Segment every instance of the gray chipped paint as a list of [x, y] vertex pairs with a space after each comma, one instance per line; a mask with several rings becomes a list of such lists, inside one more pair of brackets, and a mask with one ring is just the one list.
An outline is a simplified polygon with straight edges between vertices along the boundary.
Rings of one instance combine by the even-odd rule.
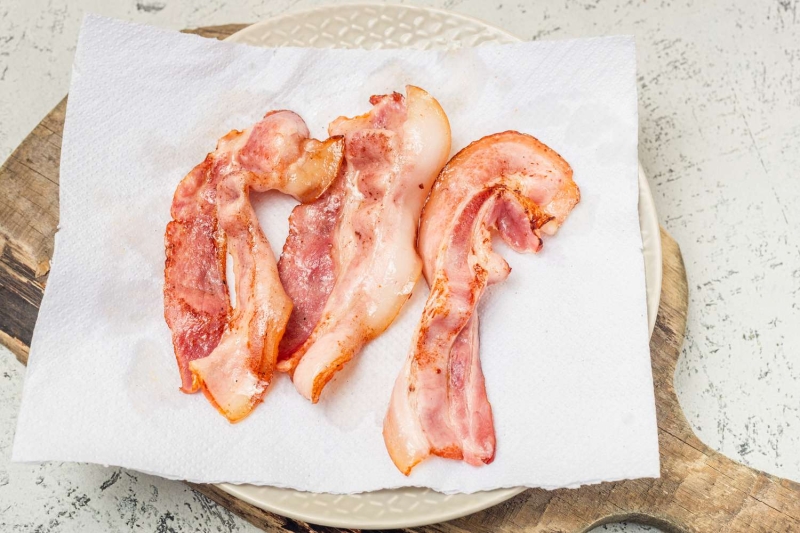
[[162, 10], [166, 7], [166, 4], [162, 2], [137, 2], [136, 5], [137, 10], [147, 13], [156, 13]]
[[[690, 282], [690, 312], [687, 337], [675, 382], [687, 417], [703, 440], [727, 455], [758, 468], [796, 480], [800, 479], [800, 331], [797, 327], [800, 310], [800, 175], [800, 35], [799, 0], [708, 2], [697, 0], [540, 0], [525, 2], [502, 0], [416, 0], [411, 3], [450, 9], [483, 19], [527, 39], [551, 39], [619, 33], [635, 34], [639, 52], [640, 158], [650, 178], [662, 223], [681, 244]], [[91, 531], [134, 529], [161, 531], [246, 531], [254, 528], [181, 484], [123, 470], [72, 464], [20, 465], [7, 463], [24, 371], [7, 351], [1, 350], [0, 365], [0, 530]], [[0, 155], [3, 160], [68, 89], [71, 57], [84, 8], [107, 15], [172, 28], [252, 21], [333, 0], [240, 0], [117, 0], [99, 3], [88, 0], [4, 0], [0, 5]], [[651, 531], [655, 529], [609, 525], [598, 531]]]

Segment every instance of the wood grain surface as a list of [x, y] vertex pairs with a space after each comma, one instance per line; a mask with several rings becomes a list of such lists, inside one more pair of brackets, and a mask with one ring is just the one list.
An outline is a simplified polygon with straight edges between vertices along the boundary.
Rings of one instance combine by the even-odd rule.
[[[560, 532], [582, 532], [604, 523], [629, 520], [656, 526], [665, 531], [708, 532], [772, 531], [787, 532], [800, 531], [800, 484], [766, 474], [735, 462], [708, 448], [695, 435], [682, 412], [672, 383], [686, 324], [688, 294], [686, 275], [677, 243], [662, 230], [664, 273], [661, 303], [651, 348], [656, 397], [662, 477], [595, 485], [573, 490], [528, 490], [505, 503], [465, 518], [413, 530], [431, 532], [495, 531]], [[0, 340], [25, 364], [48, 272], [58, 220], [58, 184], [60, 149], [66, 106], [65, 98], [31, 133], [0, 168]], [[314, 526], [269, 513], [233, 497], [210, 485], [191, 486], [266, 531], [337, 531], [333, 528]], [[206, 37], [223, 38], [245, 26], [228, 25], [192, 31]]]

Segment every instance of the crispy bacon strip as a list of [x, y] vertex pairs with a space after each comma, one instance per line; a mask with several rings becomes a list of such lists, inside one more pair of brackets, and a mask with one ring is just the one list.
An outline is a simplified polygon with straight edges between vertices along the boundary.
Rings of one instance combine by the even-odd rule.
[[541, 233], [553, 235], [580, 198], [579, 189], [572, 179], [572, 169], [558, 154], [531, 136], [515, 132], [505, 132], [486, 137], [469, 145], [447, 164], [436, 181], [424, 209], [420, 226], [419, 247], [424, 263], [424, 273], [431, 289], [409, 356], [395, 384], [384, 424], [384, 439], [391, 458], [400, 471], [408, 475], [414, 466], [432, 454], [447, 458], [464, 460], [473, 465], [489, 464], [494, 458], [495, 437], [491, 407], [487, 396], [478, 353], [478, 319], [475, 310], [486, 287], [507, 277], [511, 270], [505, 260], [491, 249], [491, 230], [495, 230], [517, 252], [538, 252], [542, 247]]
[[[275, 111], [244, 132], [233, 131], [221, 139], [216, 149], [180, 183], [173, 200], [172, 217], [166, 231], [165, 317], [173, 333], [173, 341], [182, 379], [182, 391], [193, 392], [201, 388], [209, 400], [231, 421], [241, 420], [260, 401], [270, 381], [277, 356], [277, 348], [293, 305], [280, 285], [275, 258], [249, 202], [249, 191], [279, 190], [304, 201], [316, 200], [338, 174], [343, 154], [343, 139], [334, 137], [323, 143], [310, 138], [305, 124], [300, 117], [290, 111]], [[226, 246], [233, 257], [236, 276], [237, 307], [230, 312], [224, 270]]]
[[293, 381], [298, 391], [313, 402], [317, 402], [324, 386], [367, 342], [381, 334], [391, 323], [409, 297], [421, 270], [421, 261], [414, 247], [420, 211], [434, 178], [445, 162], [450, 148], [449, 122], [438, 102], [422, 89], [408, 85], [406, 98], [399, 94], [371, 97], [372, 108], [367, 114], [353, 118], [339, 118], [330, 125], [329, 134], [345, 136], [345, 166], [336, 183], [316, 203], [297, 207], [290, 220], [290, 231], [279, 266], [282, 281], [295, 306], [281, 350], [278, 368], [293, 373]]

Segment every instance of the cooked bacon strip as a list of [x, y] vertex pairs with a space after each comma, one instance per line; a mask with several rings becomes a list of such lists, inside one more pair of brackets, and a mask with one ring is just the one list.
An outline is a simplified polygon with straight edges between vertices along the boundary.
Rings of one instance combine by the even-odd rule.
[[473, 143], [456, 155], [444, 168], [435, 183], [424, 210], [420, 226], [419, 247], [424, 263], [424, 273], [431, 289], [408, 359], [395, 384], [384, 424], [384, 439], [391, 458], [400, 471], [408, 475], [414, 466], [432, 454], [447, 458], [464, 460], [473, 465], [489, 464], [494, 458], [495, 437], [491, 407], [487, 397], [478, 352], [478, 319], [475, 310], [486, 286], [506, 279], [511, 269], [504, 259], [492, 250], [490, 230], [494, 230], [517, 252], [538, 252], [542, 247], [541, 233], [553, 235], [579, 200], [580, 195], [569, 165], [555, 152], [531, 136], [515, 132], [505, 132], [489, 136]]
[[200, 386], [192, 378], [189, 362], [207, 356], [217, 345], [227, 320], [228, 306], [228, 295], [225, 284], [224, 256], [225, 250], [224, 244], [217, 241], [217, 224], [214, 200], [219, 173], [210, 173], [214, 162], [213, 155], [209, 154], [205, 161], [193, 169], [180, 183], [175, 193], [171, 209], [172, 221], [168, 223], [165, 236], [166, 256], [164, 293], [165, 319], [172, 332], [173, 343], [181, 378], [181, 390], [187, 393], [196, 392]]
[[317, 402], [324, 386], [367, 342], [381, 334], [391, 323], [409, 297], [421, 270], [421, 261], [414, 247], [419, 217], [425, 198], [437, 173], [445, 163], [450, 147], [449, 123], [438, 102], [422, 89], [408, 85], [406, 98], [399, 94], [371, 97], [373, 107], [367, 114], [353, 118], [339, 118], [329, 126], [330, 135], [345, 135], [345, 166], [336, 184], [314, 204], [297, 207], [291, 218], [290, 232], [279, 267], [282, 281], [296, 306], [282, 348], [278, 369], [293, 372], [293, 381], [298, 391], [313, 402]]
[[[221, 139], [216, 149], [180, 183], [173, 202], [173, 221], [168, 224], [166, 236], [167, 259], [165, 273], [165, 316], [171, 329], [184, 391], [193, 392], [201, 387], [208, 398], [231, 422], [244, 418], [261, 399], [270, 381], [277, 355], [277, 347], [293, 305], [281, 287], [274, 256], [249, 201], [249, 191], [279, 190], [304, 201], [315, 200], [340, 172], [344, 140], [335, 138], [320, 142], [309, 138], [308, 130], [300, 117], [290, 111], [275, 111], [244, 132], [233, 131]], [[237, 307], [230, 313], [224, 273], [226, 245], [233, 256], [236, 278]]]

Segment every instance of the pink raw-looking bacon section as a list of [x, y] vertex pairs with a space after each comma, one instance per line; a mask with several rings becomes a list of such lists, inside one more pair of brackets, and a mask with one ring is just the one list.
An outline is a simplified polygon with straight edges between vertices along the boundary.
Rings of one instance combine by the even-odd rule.
[[579, 189], [572, 178], [572, 169], [557, 153], [530, 135], [510, 131], [484, 137], [458, 153], [444, 168], [435, 183], [424, 209], [420, 225], [419, 248], [424, 264], [424, 273], [431, 290], [407, 360], [395, 384], [384, 424], [384, 438], [390, 457], [401, 472], [408, 475], [414, 466], [432, 454], [477, 465], [490, 463], [494, 458], [496, 444], [492, 411], [487, 395], [479, 357], [477, 305], [487, 286], [505, 279], [510, 273], [510, 265], [491, 247], [491, 234], [494, 230], [516, 252], [538, 252], [542, 245], [542, 234], [553, 235], [580, 199]]
[[278, 368], [292, 373], [295, 388], [312, 402], [317, 402], [325, 385], [365, 344], [379, 335], [389, 326], [411, 294], [422, 267], [415, 245], [419, 216], [433, 181], [450, 153], [450, 125], [439, 103], [424, 90], [408, 85], [406, 98], [397, 93], [371, 97], [372, 110], [355, 118], [339, 118], [330, 125], [328, 134], [345, 136], [345, 164], [339, 177], [326, 194], [314, 203], [296, 208], [290, 220], [290, 231], [279, 266], [282, 281], [295, 306], [280, 352]]
[[[171, 330], [184, 393], [201, 389], [213, 405], [232, 422], [244, 418], [261, 399], [270, 382], [277, 357], [277, 348], [292, 308], [291, 301], [282, 289], [274, 256], [249, 201], [249, 191], [279, 190], [303, 201], [311, 201], [320, 196], [338, 174], [342, 159], [344, 140], [335, 137], [323, 142], [310, 139], [307, 127], [299, 116], [289, 111], [274, 111], [245, 131], [233, 131], [220, 140], [216, 149], [178, 185], [173, 201], [172, 217], [166, 232], [165, 317]], [[230, 308], [224, 270], [226, 251], [230, 251], [234, 264], [237, 304], [234, 310]]]
[[331, 186], [324, 195], [314, 202], [296, 206], [289, 217], [290, 229], [278, 266], [283, 285], [294, 305], [284, 336], [280, 343], [278, 369], [292, 371], [298, 359], [293, 357], [307, 339], [317, 324], [336, 280], [333, 253], [333, 236], [340, 213], [345, 189], [345, 180], [340, 177]]
[[174, 195], [171, 211], [173, 220], [168, 223], [165, 236], [166, 256], [164, 293], [165, 318], [172, 332], [173, 342], [181, 379], [181, 390], [188, 393], [197, 391], [200, 385], [192, 379], [189, 362], [206, 356], [216, 347], [225, 325], [229, 308], [224, 267], [224, 243], [218, 242], [217, 222], [215, 200], [219, 173], [211, 173], [215, 159], [210, 153], [205, 160], [191, 171], [180, 183]]

